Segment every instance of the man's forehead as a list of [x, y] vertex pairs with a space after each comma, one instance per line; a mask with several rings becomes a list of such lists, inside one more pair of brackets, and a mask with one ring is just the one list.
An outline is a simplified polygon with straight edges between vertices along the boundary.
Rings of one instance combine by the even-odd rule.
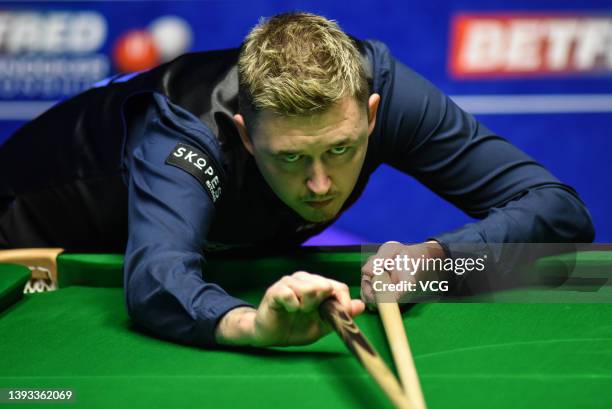
[[257, 129], [257, 138], [265, 139], [265, 143], [276, 150], [289, 150], [302, 149], [323, 144], [332, 145], [355, 142], [359, 140], [367, 129], [367, 112], [364, 110], [354, 109], [358, 107], [338, 104], [329, 110], [309, 116], [282, 116], [264, 112], [260, 113]]
[[260, 128], [260, 131], [265, 132], [265, 144], [271, 149], [278, 151], [291, 151], [308, 149], [313, 147], [330, 146], [353, 143], [357, 142], [364, 133], [365, 129], [357, 126], [345, 126], [348, 124], [342, 124], [337, 126], [322, 124], [318, 126], [311, 127], [311, 126], [304, 127], [297, 123], [293, 123], [293, 127], [285, 126]]

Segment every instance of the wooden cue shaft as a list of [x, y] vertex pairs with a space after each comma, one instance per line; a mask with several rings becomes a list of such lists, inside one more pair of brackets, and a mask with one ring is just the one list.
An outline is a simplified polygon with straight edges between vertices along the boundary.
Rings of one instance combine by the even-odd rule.
[[408, 397], [411, 401], [415, 409], [427, 409], [411, 351], [404, 327], [400, 311], [397, 303], [391, 303], [379, 302], [378, 308], [394, 360], [403, 388]]
[[415, 409], [404, 392], [395, 376], [390, 370], [356, 325], [348, 313], [344, 310], [339, 302], [333, 298], [329, 298], [320, 305], [319, 311], [323, 319], [328, 322], [340, 337], [348, 348], [358, 359], [372, 377], [378, 384], [397, 409]]
[[[427, 409], [419, 380], [400, 311], [397, 302], [386, 302], [385, 295], [380, 293], [375, 292], [377, 306], [386, 335], [403, 388], [415, 409]], [[387, 284], [391, 282], [390, 277], [386, 274], [377, 277], [383, 284]]]

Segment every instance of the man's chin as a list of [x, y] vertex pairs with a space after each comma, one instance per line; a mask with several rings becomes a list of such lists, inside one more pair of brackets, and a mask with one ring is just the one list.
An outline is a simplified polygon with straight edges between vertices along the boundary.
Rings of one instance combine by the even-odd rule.
[[321, 223], [329, 221], [335, 218], [338, 212], [326, 212], [318, 210], [313, 209], [313, 210], [308, 209], [307, 211], [300, 212], [300, 216], [307, 221], [315, 223]]
[[326, 215], [325, 216], [317, 217], [303, 217], [306, 221], [314, 223], [323, 223], [329, 221], [333, 219], [333, 216], [330, 217]]

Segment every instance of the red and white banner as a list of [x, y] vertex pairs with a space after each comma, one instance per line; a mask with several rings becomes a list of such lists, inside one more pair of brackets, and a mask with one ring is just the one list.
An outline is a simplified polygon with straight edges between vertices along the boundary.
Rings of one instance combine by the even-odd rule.
[[604, 16], [535, 13], [531, 14], [497, 13], [479, 13], [477, 14], [459, 14], [454, 17], [451, 30], [450, 65], [451, 75], [455, 77], [523, 76], [538, 75], [597, 74], [612, 75], [612, 17]]

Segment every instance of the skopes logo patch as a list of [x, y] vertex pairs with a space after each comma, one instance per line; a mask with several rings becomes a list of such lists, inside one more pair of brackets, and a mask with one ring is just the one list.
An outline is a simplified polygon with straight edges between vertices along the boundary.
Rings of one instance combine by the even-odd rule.
[[597, 75], [612, 75], [612, 16], [563, 15], [554, 15], [541, 13], [527, 14], [490, 13], [485, 14], [457, 14], [452, 22], [450, 56], [450, 72], [453, 77], [521, 76], [572, 75], [582, 74]]
[[181, 169], [196, 178], [204, 188], [214, 204], [220, 199], [222, 190], [221, 186], [220, 173], [215, 167], [213, 161], [202, 151], [194, 147], [184, 144], [179, 143], [166, 159], [166, 163]]
[[99, 13], [91, 11], [0, 11], [0, 99], [58, 99], [78, 93], [109, 74], [109, 62], [107, 57], [99, 52], [107, 38], [107, 24], [105, 18]]

